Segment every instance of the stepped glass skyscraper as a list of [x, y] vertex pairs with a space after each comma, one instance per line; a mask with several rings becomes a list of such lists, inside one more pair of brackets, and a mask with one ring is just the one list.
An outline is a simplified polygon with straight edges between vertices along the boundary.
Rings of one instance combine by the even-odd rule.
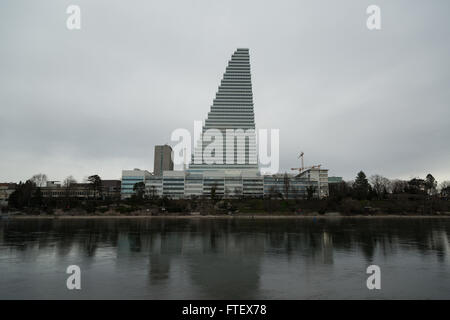
[[[213, 170], [258, 170], [256, 151], [256, 142], [254, 110], [250, 66], [249, 48], [238, 48], [231, 56], [207, 118], [202, 129], [202, 138], [197, 142], [189, 168], [189, 172], [201, 172]], [[213, 145], [222, 147], [213, 149]], [[208, 154], [213, 156], [208, 158]]]

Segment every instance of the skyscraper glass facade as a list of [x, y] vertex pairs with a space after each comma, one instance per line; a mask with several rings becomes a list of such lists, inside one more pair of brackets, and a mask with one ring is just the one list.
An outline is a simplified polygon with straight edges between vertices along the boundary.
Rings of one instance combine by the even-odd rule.
[[[237, 169], [258, 169], [256, 150], [256, 140], [253, 99], [250, 66], [249, 49], [238, 48], [233, 54], [227, 66], [209, 113], [202, 130], [203, 136], [212, 130], [220, 131], [223, 138], [219, 142], [222, 146], [222, 154], [212, 153], [218, 160], [213, 163], [209, 162], [205, 159], [205, 149], [211, 143], [215, 141], [214, 137], [209, 141], [199, 141], [194, 151], [193, 158], [189, 167], [189, 172], [202, 172], [206, 170]], [[236, 138], [240, 134], [242, 138]]]

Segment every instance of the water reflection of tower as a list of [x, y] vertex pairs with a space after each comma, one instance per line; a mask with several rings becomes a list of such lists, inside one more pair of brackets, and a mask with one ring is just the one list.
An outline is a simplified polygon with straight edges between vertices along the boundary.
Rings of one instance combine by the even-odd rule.
[[232, 299], [236, 297], [244, 299], [254, 299], [259, 289], [260, 265], [264, 250], [264, 237], [256, 234], [245, 233], [221, 232], [216, 231], [203, 238], [203, 244], [196, 255], [191, 257], [189, 265], [189, 273], [193, 283], [198, 286], [198, 290], [206, 297], [210, 299]]
[[322, 249], [323, 263], [326, 264], [333, 264], [333, 243], [332, 234], [328, 233], [329, 232], [324, 231], [322, 235]]
[[429, 247], [435, 251], [438, 259], [441, 262], [445, 262], [446, 258], [447, 258], [450, 251], [450, 249], [449, 240], [445, 231], [443, 230], [433, 230], [430, 235], [429, 240]]
[[170, 278], [169, 277], [170, 273], [171, 260], [176, 256], [182, 254], [183, 242], [183, 234], [176, 232], [170, 233], [166, 233], [162, 232], [155, 235], [152, 241], [152, 245], [150, 257], [149, 256], [150, 280], [151, 282]]

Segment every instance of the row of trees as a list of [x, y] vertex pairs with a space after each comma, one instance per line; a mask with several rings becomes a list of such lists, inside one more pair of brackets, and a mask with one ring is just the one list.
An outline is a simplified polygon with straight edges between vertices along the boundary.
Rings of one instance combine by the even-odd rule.
[[380, 199], [386, 198], [390, 194], [409, 194], [429, 196], [435, 196], [440, 195], [446, 197], [450, 196], [450, 181], [445, 181], [440, 184], [438, 189], [438, 184], [432, 174], [428, 174], [425, 179], [418, 178], [414, 178], [408, 181], [396, 179], [391, 181], [387, 178], [380, 175], [372, 175], [371, 177], [367, 178], [364, 172], [360, 171], [357, 175], [354, 181], [338, 183], [329, 185], [331, 197], [350, 197], [361, 200], [377, 198]]

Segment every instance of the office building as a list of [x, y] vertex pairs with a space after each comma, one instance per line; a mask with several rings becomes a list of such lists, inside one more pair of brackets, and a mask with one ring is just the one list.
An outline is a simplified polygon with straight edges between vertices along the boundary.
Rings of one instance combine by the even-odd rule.
[[172, 155], [172, 148], [168, 145], [156, 145], [154, 151], [154, 175], [161, 176], [164, 170], [165, 171], [172, 171], [174, 167]]
[[343, 178], [341, 177], [332, 176], [328, 177], [328, 184], [334, 184], [341, 183], [343, 182]]
[[325, 182], [327, 171], [322, 169], [319, 171], [312, 169], [308, 169], [301, 175], [287, 174], [263, 175], [245, 170], [220, 170], [206, 171], [202, 173], [194, 173], [186, 171], [165, 171], [162, 176], [149, 175], [145, 178], [146, 194], [148, 197], [163, 196], [174, 199], [198, 197], [210, 198], [214, 187], [214, 192], [217, 197], [226, 199], [243, 197], [248, 198], [259, 198], [263, 197], [278, 198], [302, 199], [307, 197], [307, 188], [313, 186], [313, 197], [322, 198], [328, 196], [328, 184]]
[[317, 184], [316, 188], [318, 193], [318, 197], [321, 198], [328, 197], [329, 193], [328, 178], [328, 169], [312, 168], [304, 171], [298, 175], [298, 177], [303, 178], [307, 181], [317, 182]]
[[150, 177], [151, 175], [150, 171], [145, 170], [141, 170], [137, 168], [133, 169], [135, 170], [122, 170], [121, 191], [121, 198], [127, 198], [132, 197], [130, 196], [136, 193], [133, 189], [136, 183], [141, 182], [145, 183], [146, 179]]
[[[189, 172], [201, 172], [215, 170], [258, 169], [256, 150], [256, 139], [252, 89], [250, 65], [249, 49], [244, 49], [238, 48], [233, 54], [229, 61], [209, 113], [202, 130], [203, 135], [207, 132], [219, 131], [222, 135], [222, 154], [214, 154], [215, 160], [210, 162], [204, 157], [205, 150], [212, 141], [202, 141], [206, 139], [198, 140], [189, 167]], [[227, 133], [231, 133], [236, 134], [242, 134], [244, 139], [238, 139], [232, 136], [227, 137]]]
[[91, 183], [73, 183], [67, 186], [63, 186], [57, 181], [48, 181], [45, 187], [40, 187], [43, 197], [48, 198], [55, 198], [66, 197], [83, 199], [102, 198], [116, 199], [120, 198], [121, 194], [121, 180], [101, 180], [101, 190], [94, 190]]

